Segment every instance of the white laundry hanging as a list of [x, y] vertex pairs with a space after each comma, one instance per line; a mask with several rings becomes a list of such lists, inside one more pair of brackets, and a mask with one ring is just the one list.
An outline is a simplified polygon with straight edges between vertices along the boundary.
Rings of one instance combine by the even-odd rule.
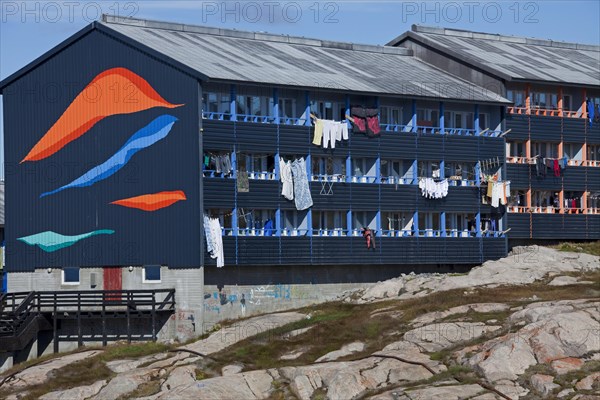
[[205, 214], [203, 219], [204, 223], [205, 236], [207, 245], [207, 250], [212, 258], [217, 260], [217, 267], [220, 268], [224, 266], [224, 254], [222, 237], [222, 233], [220, 224], [219, 219], [215, 218], [210, 218]]
[[279, 162], [280, 170], [280, 177], [282, 184], [282, 190], [281, 194], [288, 200], [294, 200], [294, 195], [293, 178], [292, 171], [291, 162], [287, 162], [282, 158], [280, 156], [280, 164]]
[[438, 199], [446, 197], [448, 193], [448, 183], [447, 179], [437, 182], [432, 178], [419, 178], [419, 188], [423, 197], [434, 199]]

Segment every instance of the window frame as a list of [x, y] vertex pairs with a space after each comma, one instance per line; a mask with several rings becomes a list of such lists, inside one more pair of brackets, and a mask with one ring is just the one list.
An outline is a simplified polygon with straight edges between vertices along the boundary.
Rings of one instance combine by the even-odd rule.
[[[162, 266], [160, 265], [144, 265], [143, 267], [142, 280], [143, 283], [153, 284], [162, 283]], [[149, 268], [158, 268], [159, 278], [158, 280], [154, 279], [147, 279], [147, 275], [146, 277], [148, 267]]]
[[[81, 284], [81, 268], [79, 267], [65, 267], [61, 269], [61, 285], [74, 286], [82, 285]], [[65, 270], [76, 270], [78, 278], [77, 282], [71, 281], [67, 281], [66, 278]]]

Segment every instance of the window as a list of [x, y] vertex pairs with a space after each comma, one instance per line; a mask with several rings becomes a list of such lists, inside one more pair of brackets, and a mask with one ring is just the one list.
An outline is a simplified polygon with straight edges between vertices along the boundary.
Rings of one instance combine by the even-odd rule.
[[247, 170], [250, 179], [271, 180], [275, 179], [275, 160], [274, 155], [266, 154], [238, 154], [237, 161], [238, 170]]
[[570, 95], [564, 95], [563, 98], [563, 110], [570, 111], [572, 110], [572, 96]]
[[483, 130], [490, 127], [488, 121], [488, 114], [480, 113], [479, 116], [479, 126], [480, 130]]
[[329, 101], [310, 101], [310, 108], [311, 112], [316, 113], [319, 117], [323, 119], [334, 120], [339, 120], [340, 116], [338, 115], [338, 111], [340, 108], [337, 103]]
[[440, 178], [440, 163], [436, 161], [418, 161], [418, 178], [424, 177], [435, 178]]
[[525, 107], [525, 92], [520, 90], [507, 90], [507, 99], [508, 99], [513, 102], [515, 107], [521, 107], [519, 108]]
[[374, 183], [376, 176], [376, 166], [375, 159], [367, 158], [353, 158], [352, 161], [352, 182], [358, 182], [365, 183], [369, 182]]
[[146, 265], [148, 266], [144, 266], [144, 270], [143, 283], [160, 283], [161, 281], [161, 266], [159, 265]]
[[398, 184], [408, 184], [412, 183], [413, 166], [412, 161], [408, 160], [387, 160], [383, 159], [381, 162], [381, 177], [383, 183]]
[[568, 159], [581, 160], [582, 160], [583, 152], [583, 146], [580, 144], [566, 143], [564, 144], [563, 145], [563, 153]]
[[532, 142], [531, 147], [532, 145], [532, 157], [538, 156], [542, 157], [553, 158], [558, 158], [558, 144], [556, 143], [536, 142]]
[[435, 127], [439, 126], [439, 111], [430, 109], [417, 109], [417, 125], [420, 126]]
[[236, 99], [237, 114], [241, 115], [245, 115], [258, 116], [262, 115], [261, 97], [257, 96], [248, 96], [238, 95]]
[[285, 210], [281, 211], [282, 225], [282, 236], [302, 236], [306, 235], [308, 227], [308, 223], [307, 216], [308, 214], [306, 210], [302, 211], [292, 210]]
[[67, 267], [62, 269], [62, 284], [65, 285], [79, 285], [80, 283], [80, 268], [78, 267]]
[[513, 142], [507, 142], [508, 152], [508, 156], [513, 157], [526, 157], [526, 142], [515, 141]]
[[311, 159], [313, 180], [320, 181], [320, 180], [335, 181], [342, 181], [342, 175], [345, 175], [345, 171], [346, 167], [344, 158], [336, 157], [323, 157], [313, 156]]
[[423, 213], [419, 212], [419, 222], [418, 226], [420, 232], [418, 233], [422, 236], [432, 237], [440, 235], [440, 213]]
[[447, 236], [452, 237], [467, 237], [471, 236], [471, 232], [474, 228], [474, 224], [475, 216], [467, 214], [457, 213], [446, 213], [446, 232]]
[[356, 236], [360, 235], [361, 230], [363, 227], [367, 227], [374, 231], [377, 229], [376, 222], [376, 211], [358, 211], [356, 212], [352, 212], [354, 235]]
[[588, 145], [587, 148], [587, 152], [588, 152], [587, 156], [587, 160], [592, 161], [600, 161], [600, 145]]
[[275, 210], [248, 210], [241, 208], [238, 213], [238, 235], [243, 236], [273, 236], [275, 233]]
[[390, 107], [388, 106], [381, 106], [380, 109], [380, 123], [383, 124], [397, 125], [401, 124], [402, 110], [401, 108]]
[[344, 228], [346, 224], [346, 215], [340, 211], [313, 211], [312, 217], [313, 229], [313, 234], [319, 236], [341, 236], [345, 235]]
[[403, 212], [383, 212], [382, 215], [382, 226], [385, 232], [383, 233], [389, 236], [407, 236], [412, 235], [413, 225], [413, 213]]
[[211, 113], [221, 113], [230, 114], [230, 95], [222, 93], [207, 92], [204, 96], [203, 101], [203, 111]]
[[557, 94], [553, 93], [541, 92], [532, 92], [532, 106], [540, 108], [549, 109], [557, 109], [558, 105]]

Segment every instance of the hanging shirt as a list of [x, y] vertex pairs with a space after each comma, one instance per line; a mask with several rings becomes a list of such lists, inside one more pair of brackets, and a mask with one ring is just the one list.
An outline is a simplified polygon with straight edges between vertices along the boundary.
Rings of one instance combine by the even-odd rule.
[[288, 200], [294, 200], [294, 195], [293, 180], [291, 163], [283, 160], [283, 158], [280, 158], [280, 177], [282, 184], [282, 190], [281, 194]]

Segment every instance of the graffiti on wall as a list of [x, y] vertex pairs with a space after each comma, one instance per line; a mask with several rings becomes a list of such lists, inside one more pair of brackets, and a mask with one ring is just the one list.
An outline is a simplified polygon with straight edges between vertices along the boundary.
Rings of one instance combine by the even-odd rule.
[[301, 285], [279, 284], [270, 284], [247, 288], [240, 288], [236, 287], [229, 289], [222, 288], [221, 290], [210, 293], [205, 293], [204, 298], [204, 308], [205, 312], [220, 314], [224, 310], [223, 307], [237, 307], [242, 317], [245, 316], [247, 307], [257, 307], [279, 302], [288, 302], [294, 300], [309, 300], [315, 298], [306, 287]]

